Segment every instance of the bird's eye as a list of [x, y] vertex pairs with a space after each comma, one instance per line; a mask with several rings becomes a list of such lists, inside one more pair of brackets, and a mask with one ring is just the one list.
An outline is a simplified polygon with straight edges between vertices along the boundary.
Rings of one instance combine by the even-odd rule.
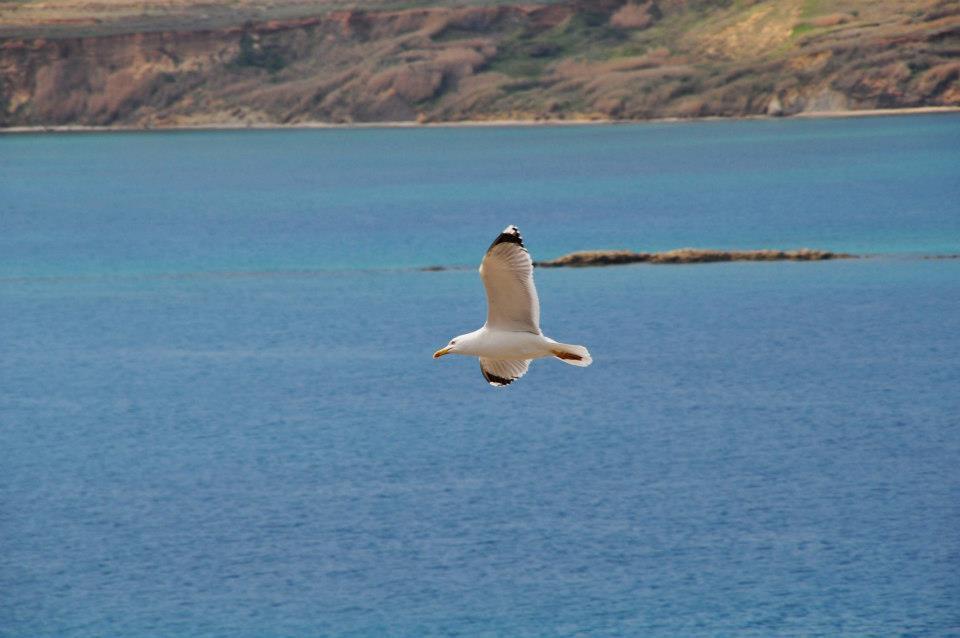
[[450, 345], [453, 345], [457, 342], [455, 340], [451, 340]]

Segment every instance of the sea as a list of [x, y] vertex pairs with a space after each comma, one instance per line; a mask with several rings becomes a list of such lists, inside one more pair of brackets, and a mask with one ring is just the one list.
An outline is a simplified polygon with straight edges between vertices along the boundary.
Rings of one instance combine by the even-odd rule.
[[[0, 634], [3, 638], [572, 636], [585, 637], [960, 636], [960, 228], [960, 115], [919, 115], [848, 119], [725, 121], [629, 125], [11, 134], [0, 136]], [[587, 369], [542, 359], [509, 388], [489, 387], [472, 357], [431, 358], [433, 351], [484, 323], [486, 298], [476, 268], [490, 241], [508, 224], [518, 225], [535, 260], [584, 249], [811, 248], [852, 253], [862, 258], [817, 262], [733, 263], [536, 270], [545, 334], [589, 347], [595, 363]]]

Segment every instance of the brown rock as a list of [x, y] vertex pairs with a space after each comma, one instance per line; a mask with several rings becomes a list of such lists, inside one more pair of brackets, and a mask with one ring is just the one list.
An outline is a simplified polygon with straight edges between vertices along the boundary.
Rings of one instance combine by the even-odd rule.
[[641, 4], [637, 4], [632, 2], [628, 2], [610, 16], [609, 25], [617, 29], [630, 30], [637, 30], [649, 27], [655, 20], [655, 8], [652, 2], [648, 2]]
[[568, 254], [556, 259], [535, 263], [540, 267], [581, 267], [617, 265], [635, 263], [666, 264], [680, 264], [743, 261], [818, 261], [832, 259], [854, 258], [854, 255], [809, 249], [802, 249], [786, 251], [778, 250], [758, 250], [736, 251], [706, 249], [684, 248], [658, 253], [640, 253], [623, 250], [582, 251]]

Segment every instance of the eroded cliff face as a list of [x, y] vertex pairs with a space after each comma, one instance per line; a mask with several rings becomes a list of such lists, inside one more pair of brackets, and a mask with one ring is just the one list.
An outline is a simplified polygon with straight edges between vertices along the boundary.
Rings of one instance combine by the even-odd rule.
[[405, 121], [455, 121], [469, 119], [606, 118], [621, 119], [799, 113], [805, 111], [960, 104], [960, 6], [950, 2], [921, 2], [907, 14], [859, 12], [804, 16], [801, 2], [758, 2], [708, 9], [705, 3], [670, 1], [635, 3], [614, 0], [563, 4], [432, 8], [370, 12], [346, 10], [313, 17], [268, 21], [209, 30], [180, 29], [96, 36], [43, 38], [10, 36], [0, 39], [0, 126], [69, 124], [155, 126], [210, 124]]
[[0, 102], [4, 108], [3, 123], [46, 124], [108, 124], [116, 122], [148, 122], [155, 113], [184, 99], [188, 93], [236, 56], [236, 34], [181, 33], [160, 33], [53, 40], [8, 41], [0, 45], [0, 71], [3, 81]]

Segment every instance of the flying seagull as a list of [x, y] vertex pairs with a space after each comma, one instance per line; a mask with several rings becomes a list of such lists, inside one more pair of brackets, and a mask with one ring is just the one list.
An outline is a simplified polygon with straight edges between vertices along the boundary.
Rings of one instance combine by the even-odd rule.
[[533, 263], [516, 226], [511, 225], [504, 229], [487, 250], [479, 270], [487, 293], [488, 309], [486, 324], [478, 330], [456, 337], [432, 356], [436, 359], [448, 354], [458, 354], [478, 357], [483, 376], [493, 386], [505, 386], [526, 374], [531, 360], [552, 356], [572, 365], [584, 367], [593, 363], [589, 351], [583, 346], [559, 343], [543, 335], [539, 325], [539, 302], [533, 279]]

